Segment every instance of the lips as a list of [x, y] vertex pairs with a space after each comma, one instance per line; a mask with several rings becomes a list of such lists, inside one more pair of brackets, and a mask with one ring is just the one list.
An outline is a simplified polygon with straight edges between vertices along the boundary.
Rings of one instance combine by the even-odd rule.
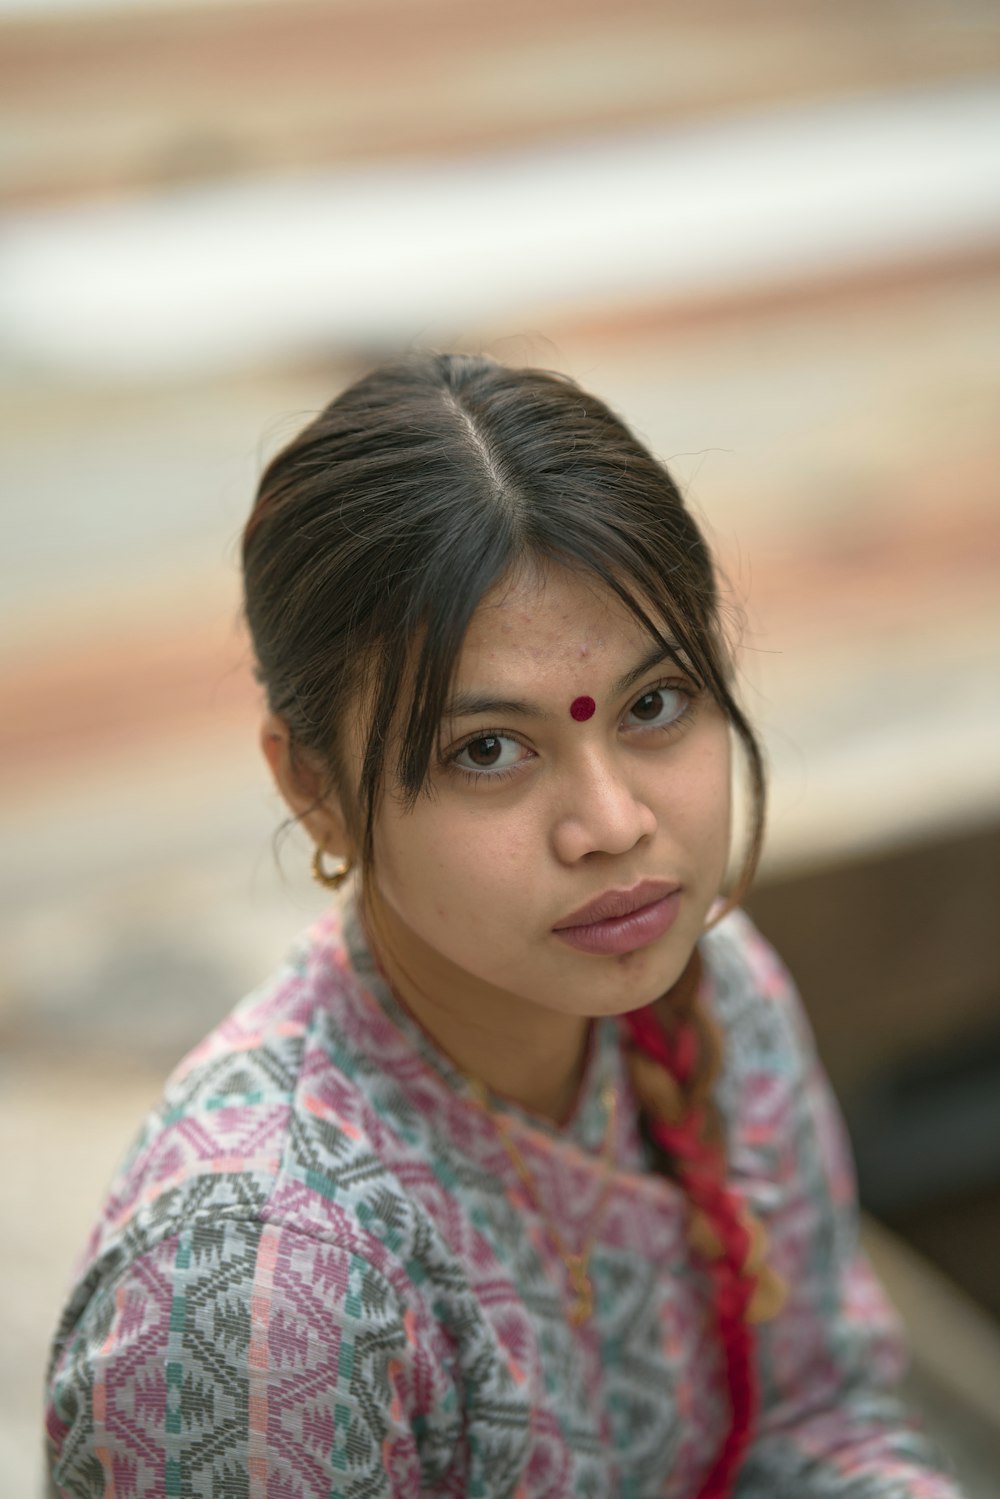
[[554, 924], [553, 931], [565, 931], [572, 928], [592, 926], [596, 923], [626, 917], [671, 895], [680, 888], [677, 883], [659, 880], [646, 880], [626, 890], [610, 890], [605, 892]]
[[626, 890], [610, 890], [564, 918], [552, 928], [552, 936], [575, 950], [594, 956], [621, 958], [654, 944], [670, 930], [678, 916], [682, 897], [682, 887], [671, 882], [646, 880]]

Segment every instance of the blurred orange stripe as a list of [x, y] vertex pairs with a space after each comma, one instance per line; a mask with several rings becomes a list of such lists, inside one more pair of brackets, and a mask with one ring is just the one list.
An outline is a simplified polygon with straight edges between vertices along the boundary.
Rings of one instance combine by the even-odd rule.
[[[939, 474], [923, 468], [894, 485], [906, 489], [907, 511], [887, 493], [885, 515], [867, 535], [849, 523], [841, 533], [785, 538], [760, 531], [745, 544], [744, 559], [722, 556], [722, 564], [739, 602], [747, 592], [753, 620], [763, 620], [769, 637], [865, 639], [870, 631], [890, 625], [935, 635], [952, 602], [968, 611], [981, 597], [994, 621], [1000, 610], [1000, 508], [995, 505], [996, 461], [993, 454], [973, 454]], [[71, 640], [57, 652], [48, 647], [0, 671], [0, 767], [8, 791], [12, 781], [52, 766], [96, 759], [120, 748], [250, 733], [262, 692], [251, 676], [249, 645], [229, 620], [188, 618], [178, 627], [167, 617], [137, 626], [124, 614], [117, 635], [99, 631]]]
[[136, 745], [166, 738], [192, 738], [224, 732], [236, 722], [250, 722], [261, 694], [251, 676], [248, 647], [230, 626], [221, 627], [217, 621], [190, 621], [178, 627], [168, 618], [136, 625], [124, 614], [117, 635], [109, 636], [105, 630], [70, 639], [58, 652], [46, 647], [36, 655], [26, 652], [16, 666], [0, 670], [0, 769], [7, 778], [13, 773], [30, 774], [40, 763], [74, 762], [102, 755], [115, 746]]
[[[696, 9], [680, 0], [508, 0], [504, 5], [470, 6], [467, 0], [383, 0], [335, 4], [298, 0], [263, 5], [254, 4], [8, 19], [0, 52], [0, 132], [16, 143], [0, 194], [8, 205], [252, 174], [257, 171], [496, 150], [728, 114], [742, 110], [983, 76], [1000, 64], [1000, 39], [986, 20], [951, 21], [947, 0], [933, 0], [909, 20], [891, 0], [876, 0], [847, 14], [831, 1], [803, 8], [789, 0], [756, 0], [750, 8], [729, 0], [708, 0]], [[60, 130], [54, 129], [48, 100], [59, 100]]]
[[786, 312], [823, 311], [844, 306], [861, 313], [869, 302], [883, 306], [895, 296], [951, 285], [959, 286], [982, 279], [992, 284], [1000, 273], [1000, 244], [989, 244], [939, 255], [897, 259], [883, 265], [850, 266], [826, 275], [791, 276], [756, 287], [743, 285], [718, 294], [654, 300], [644, 297], [631, 302], [624, 298], [612, 305], [548, 316], [545, 321], [545, 337], [559, 347], [578, 340], [603, 346], [623, 340], [638, 345], [679, 331], [708, 329], [716, 324], [737, 330], [740, 323], [767, 319]]

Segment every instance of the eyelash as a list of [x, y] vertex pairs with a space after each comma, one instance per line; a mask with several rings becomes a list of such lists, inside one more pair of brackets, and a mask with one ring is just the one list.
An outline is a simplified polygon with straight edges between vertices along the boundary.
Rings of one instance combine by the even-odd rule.
[[[519, 774], [523, 762], [497, 770], [484, 769], [472, 770], [456, 763], [458, 756], [472, 744], [484, 739], [493, 738], [508, 739], [523, 745], [518, 736], [498, 727], [488, 727], [475, 731], [445, 755], [443, 765], [448, 772], [462, 777], [468, 784], [480, 786], [485, 782], [496, 784]], [[660, 691], [668, 690], [680, 692], [686, 700], [684, 708], [668, 725], [648, 726], [649, 732], [672, 737], [682, 730], [693, 715], [701, 690], [692, 681], [669, 678], [655, 682], [644, 688], [632, 701], [625, 711], [630, 712], [643, 698]]]

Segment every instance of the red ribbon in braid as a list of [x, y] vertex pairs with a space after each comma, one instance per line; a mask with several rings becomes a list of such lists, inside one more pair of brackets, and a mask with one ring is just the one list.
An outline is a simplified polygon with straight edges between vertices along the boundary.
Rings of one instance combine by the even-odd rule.
[[699, 1492], [698, 1499], [727, 1499], [750, 1438], [758, 1401], [750, 1321], [773, 1315], [784, 1297], [781, 1283], [766, 1266], [756, 1275], [765, 1238], [758, 1225], [755, 1235], [743, 1203], [726, 1185], [727, 1164], [721, 1130], [711, 1096], [721, 1050], [714, 1024], [697, 1004], [701, 973], [698, 949], [675, 987], [655, 1005], [623, 1016], [634, 1060], [634, 1081], [653, 1142], [670, 1157], [679, 1182], [688, 1197], [712, 1285], [718, 1328], [723, 1347], [731, 1411], [731, 1423], [722, 1447]]

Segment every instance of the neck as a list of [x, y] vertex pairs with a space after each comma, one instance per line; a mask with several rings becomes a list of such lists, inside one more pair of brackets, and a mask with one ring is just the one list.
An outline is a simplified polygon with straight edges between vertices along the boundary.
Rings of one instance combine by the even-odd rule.
[[469, 974], [422, 941], [376, 894], [363, 901], [363, 916], [372, 949], [393, 992], [440, 1049], [461, 1070], [493, 1092], [529, 1111], [560, 1123], [566, 1120], [574, 1107], [586, 1061], [590, 1020], [547, 1010]]

